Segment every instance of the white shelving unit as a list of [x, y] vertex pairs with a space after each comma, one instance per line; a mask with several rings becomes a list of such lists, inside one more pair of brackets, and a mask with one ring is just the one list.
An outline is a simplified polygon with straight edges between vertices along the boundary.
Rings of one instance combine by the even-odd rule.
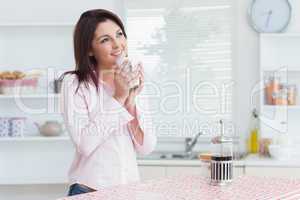
[[[292, 141], [296, 141], [299, 140], [298, 132], [300, 127], [299, 123], [300, 111], [300, 58], [299, 54], [300, 50], [300, 34], [287, 33], [275, 34], [261, 34], [260, 37], [260, 88], [260, 102], [261, 120], [260, 121], [261, 133], [263, 137], [269, 137], [273, 138], [281, 134], [283, 134]], [[280, 77], [283, 84], [293, 84], [297, 86], [296, 105], [267, 105], [265, 99], [264, 80], [267, 74], [273, 73], [271, 72], [276, 72]]]
[[[52, 93], [49, 89], [49, 83], [55, 79], [54, 75], [60, 75], [62, 72], [73, 68], [74, 64], [72, 39], [73, 33], [74, 23], [46, 22], [28, 22], [14, 22], [10, 23], [0, 22], [0, 71], [9, 70], [16, 70], [25, 71], [38, 68], [43, 70], [51, 68], [52, 75], [47, 77], [39, 82], [41, 87], [36, 94], [8, 95], [0, 95], [0, 102], [1, 110], [0, 117], [25, 117], [40, 124], [48, 120], [55, 120], [62, 122], [61, 114], [59, 112], [59, 94]], [[0, 137], [0, 173], [0, 189], [4, 185], [46, 184], [67, 183], [67, 172], [72, 160], [73, 150], [69, 136], [65, 134], [53, 137], [46, 137], [34, 132], [30, 132], [31, 127], [26, 129], [30, 134], [19, 137]], [[29, 113], [24, 107], [35, 109], [46, 110], [40, 113]]]
[[[1, 110], [0, 117], [26, 117], [32, 123], [33, 121], [41, 123], [50, 120], [55, 120], [62, 122], [61, 114], [59, 112], [59, 94], [51, 93], [50, 84], [64, 71], [73, 69], [74, 64], [72, 39], [73, 35], [74, 23], [69, 23], [54, 21], [43, 22], [26, 21], [22, 22], [0, 22], [0, 71], [12, 70], [27, 71], [34, 69], [43, 70], [43, 75], [39, 80], [39, 86], [36, 94], [18, 94], [7, 95], [1, 94], [0, 97]], [[29, 135], [24, 135], [24, 138], [0, 138], [3, 141], [43, 141], [51, 138], [31, 138], [35, 133], [29, 131]], [[34, 109], [34, 112], [29, 112]]]

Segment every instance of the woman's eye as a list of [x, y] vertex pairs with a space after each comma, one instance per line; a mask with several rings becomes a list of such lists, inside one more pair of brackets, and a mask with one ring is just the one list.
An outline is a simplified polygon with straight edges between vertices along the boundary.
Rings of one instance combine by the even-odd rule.
[[117, 35], [119, 36], [123, 36], [123, 32], [118, 32]]
[[105, 43], [106, 42], [110, 39], [106, 38], [102, 40], [101, 39], [101, 43]]

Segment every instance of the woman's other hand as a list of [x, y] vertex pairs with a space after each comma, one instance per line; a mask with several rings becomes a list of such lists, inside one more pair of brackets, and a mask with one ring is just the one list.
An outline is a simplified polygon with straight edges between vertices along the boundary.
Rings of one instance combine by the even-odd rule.
[[141, 63], [139, 63], [137, 69], [132, 74], [131, 81], [133, 82], [137, 80], [135, 79], [139, 79], [139, 85], [129, 90], [129, 94], [125, 102], [125, 106], [129, 111], [134, 109], [135, 105], [135, 99], [138, 94], [140, 94], [144, 86], [144, 71], [143, 67]]
[[[130, 78], [124, 67], [122, 65], [120, 66], [116, 66], [114, 74], [114, 83], [115, 91], [113, 97], [123, 105], [124, 105], [125, 101], [127, 98], [129, 94], [129, 84]], [[122, 64], [125, 65], [125, 63]]]

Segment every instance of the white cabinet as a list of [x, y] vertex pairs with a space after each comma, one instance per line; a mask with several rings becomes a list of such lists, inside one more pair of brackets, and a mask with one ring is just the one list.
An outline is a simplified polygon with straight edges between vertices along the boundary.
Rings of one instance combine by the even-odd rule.
[[76, 19], [79, 18], [80, 14], [84, 11], [91, 9], [101, 8], [108, 9], [115, 11], [119, 9], [122, 4], [122, 0], [90, 0], [85, 2], [68, 0], [62, 1], [56, 0], [48, 1], [30, 0], [24, 1], [12, 0], [1, 4], [0, 11], [1, 14], [0, 19], [0, 24], [30, 24], [28, 23], [37, 24], [54, 24], [71, 23], [75, 23]]
[[139, 168], [140, 176], [141, 180], [145, 180], [159, 178], [165, 177], [166, 171], [166, 167], [164, 166], [139, 166]]
[[[206, 166], [184, 166], [180, 167], [172, 166], [168, 166], [166, 169], [166, 176], [186, 175], [201, 175], [205, 177], [208, 177], [210, 173], [210, 168], [209, 168]], [[239, 176], [244, 174], [244, 167], [240, 166], [236, 167], [234, 167], [234, 176]]]
[[204, 173], [202, 168], [200, 167], [202, 166], [175, 166], [169, 165], [167, 166], [139, 166], [139, 169], [141, 180], [147, 180], [151, 179], [167, 177], [168, 176], [187, 175], [200, 175]]
[[[299, 132], [300, 102], [300, 58], [299, 54], [300, 50], [300, 34], [288, 34], [284, 33], [280, 34], [260, 34], [260, 83], [256, 84], [256, 89], [252, 91], [251, 99], [254, 99], [259, 90], [260, 98], [260, 125], [262, 137], [267, 137], [276, 139], [276, 136], [283, 134], [292, 141], [295, 141], [299, 139], [298, 130]], [[291, 100], [295, 93], [296, 98], [295, 105], [292, 105]], [[292, 87], [296, 87], [296, 92], [294, 93], [292, 88]], [[286, 101], [290, 101], [290, 105], [285, 105]]]
[[235, 178], [236, 177], [240, 176], [245, 175], [245, 167], [243, 166], [237, 166], [235, 167], [234, 168], [233, 174]]
[[[199, 166], [201, 165], [195, 166], [191, 165], [191, 166], [187, 165], [183, 166], [176, 166], [169, 165], [165, 166], [139, 166], [140, 176], [141, 176], [141, 180], [145, 180], [159, 178], [171, 176], [186, 175], [197, 175], [205, 177], [209, 177], [210, 169], [206, 167], [208, 166]], [[234, 176], [237, 177], [244, 174], [244, 166], [238, 166], [234, 167]]]
[[54, 184], [67, 183], [67, 177], [69, 168], [71, 165], [74, 154], [74, 148], [68, 140], [57, 140], [45, 139], [40, 141], [30, 140], [19, 141], [15, 140], [1, 141], [0, 150], [0, 189], [5, 185], [17, 185], [40, 184]]
[[166, 168], [166, 176], [170, 176], [185, 175], [201, 175], [206, 172], [203, 170], [209, 170], [204, 168], [200, 166], [186, 166], [178, 167], [174, 166], [170, 166]]
[[275, 33], [276, 34], [260, 34], [260, 67], [262, 71], [267, 70], [278, 70], [282, 66], [288, 66], [290, 70], [300, 70], [300, 60], [298, 54], [299, 50], [299, 46], [300, 34]]
[[263, 166], [257, 167], [247, 167], [246, 165], [245, 171], [247, 175], [257, 176], [262, 177], [267, 177], [286, 178], [300, 178], [300, 168], [288, 167], [261, 167]]

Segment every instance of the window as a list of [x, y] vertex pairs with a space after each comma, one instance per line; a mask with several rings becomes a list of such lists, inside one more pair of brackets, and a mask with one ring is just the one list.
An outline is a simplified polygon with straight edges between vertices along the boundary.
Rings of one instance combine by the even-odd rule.
[[126, 24], [128, 37], [129, 57], [143, 60], [146, 76], [146, 81], [144, 94], [148, 95], [151, 108], [154, 115], [154, 123], [158, 136], [184, 137], [191, 136], [202, 130], [207, 135], [220, 132], [216, 122], [221, 118], [231, 122], [232, 116], [232, 52], [231, 48], [232, 26], [232, 0], [219, 0], [201, 1], [197, 0], [167, 1], [155, 1], [138, 0], [126, 2]]

